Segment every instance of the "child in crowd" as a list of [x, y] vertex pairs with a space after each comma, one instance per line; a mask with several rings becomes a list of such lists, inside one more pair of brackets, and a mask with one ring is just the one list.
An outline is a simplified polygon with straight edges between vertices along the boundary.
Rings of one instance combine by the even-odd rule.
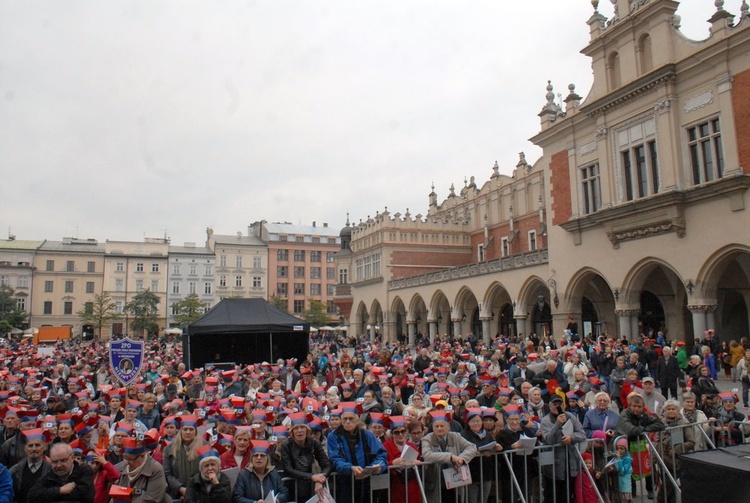
[[608, 469], [616, 471], [617, 476], [617, 493], [620, 502], [632, 501], [632, 460], [628, 448], [628, 440], [626, 436], [621, 436], [616, 439], [615, 444], [616, 449], [615, 454], [617, 461]]
[[595, 476], [593, 455], [589, 452], [584, 452], [582, 455], [586, 470], [581, 472], [575, 479], [575, 503], [598, 503], [598, 499], [595, 487], [593, 481]]

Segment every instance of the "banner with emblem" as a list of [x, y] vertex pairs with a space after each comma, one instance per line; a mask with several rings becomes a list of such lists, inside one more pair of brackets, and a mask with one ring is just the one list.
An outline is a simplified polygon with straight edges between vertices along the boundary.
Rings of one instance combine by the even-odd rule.
[[145, 343], [142, 341], [135, 341], [126, 337], [122, 339], [114, 341], [110, 341], [109, 348], [110, 365], [114, 374], [125, 387], [131, 384], [138, 376], [144, 362], [144, 355]]

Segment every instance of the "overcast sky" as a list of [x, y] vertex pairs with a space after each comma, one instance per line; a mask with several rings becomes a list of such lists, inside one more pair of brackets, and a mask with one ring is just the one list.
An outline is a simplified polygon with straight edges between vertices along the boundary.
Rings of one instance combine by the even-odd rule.
[[[174, 244], [204, 242], [207, 225], [220, 234], [246, 233], [248, 223], [261, 219], [342, 227], [348, 211], [354, 223], [383, 210], [426, 214], [431, 182], [442, 202], [452, 182], [459, 189], [472, 174], [480, 185], [490, 177], [496, 159], [503, 174], [510, 174], [522, 150], [533, 163], [541, 153], [527, 139], [538, 132], [547, 79], [565, 96], [569, 82], [585, 97], [591, 84], [590, 61], [578, 52], [589, 42], [587, 20], [593, 12], [589, 0], [353, 0], [143, 1], [1, 0], [0, 13], [0, 239], [11, 229], [18, 239], [60, 239], [64, 236], [135, 241], [167, 234]], [[685, 0], [679, 9], [685, 34], [702, 39], [708, 35], [708, 19], [715, 9], [713, 0]], [[728, 0], [724, 7], [738, 16], [741, 0]], [[600, 11], [610, 16], [611, 2], [602, 0]]]

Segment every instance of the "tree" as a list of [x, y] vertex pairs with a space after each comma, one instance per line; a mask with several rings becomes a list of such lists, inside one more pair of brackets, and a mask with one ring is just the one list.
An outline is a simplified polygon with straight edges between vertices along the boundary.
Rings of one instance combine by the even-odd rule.
[[21, 328], [28, 318], [28, 312], [18, 308], [17, 300], [14, 295], [15, 293], [12, 287], [3, 284], [0, 288], [0, 333], [9, 333], [15, 328]]
[[139, 333], [143, 336], [144, 332], [151, 333], [158, 333], [158, 306], [160, 302], [160, 298], [148, 289], [147, 289], [135, 295], [131, 301], [124, 308], [134, 319], [130, 326], [132, 330]]
[[95, 293], [94, 300], [90, 309], [85, 307], [76, 313], [84, 325], [92, 325], [98, 328], [98, 338], [101, 339], [103, 327], [109, 325], [111, 321], [118, 319], [122, 316], [116, 312], [116, 304], [106, 292], [101, 295]]
[[309, 308], [303, 311], [303, 318], [309, 323], [314, 326], [319, 326], [326, 325], [329, 321], [329, 317], [326, 311], [326, 305], [324, 302], [314, 299], [308, 299]]
[[195, 293], [190, 293], [185, 299], [173, 303], [172, 306], [176, 321], [181, 326], [186, 326], [199, 318], [204, 313], [204, 309], [207, 307], [207, 303], [200, 301], [199, 296]]
[[276, 295], [272, 295], [269, 300], [272, 305], [282, 311], [287, 312], [288, 312], [288, 308], [287, 301], [286, 299], [282, 299]]

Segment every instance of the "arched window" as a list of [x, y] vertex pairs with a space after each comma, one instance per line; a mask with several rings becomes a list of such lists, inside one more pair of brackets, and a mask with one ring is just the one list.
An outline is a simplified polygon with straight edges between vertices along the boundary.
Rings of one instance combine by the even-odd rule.
[[614, 90], [620, 87], [621, 83], [620, 60], [619, 53], [613, 52], [608, 59], [608, 70], [609, 74], [610, 90]]
[[645, 34], [640, 38], [638, 46], [640, 58], [640, 66], [641, 74], [645, 74], [649, 72], [653, 69], [652, 48], [651, 38], [649, 34]]

